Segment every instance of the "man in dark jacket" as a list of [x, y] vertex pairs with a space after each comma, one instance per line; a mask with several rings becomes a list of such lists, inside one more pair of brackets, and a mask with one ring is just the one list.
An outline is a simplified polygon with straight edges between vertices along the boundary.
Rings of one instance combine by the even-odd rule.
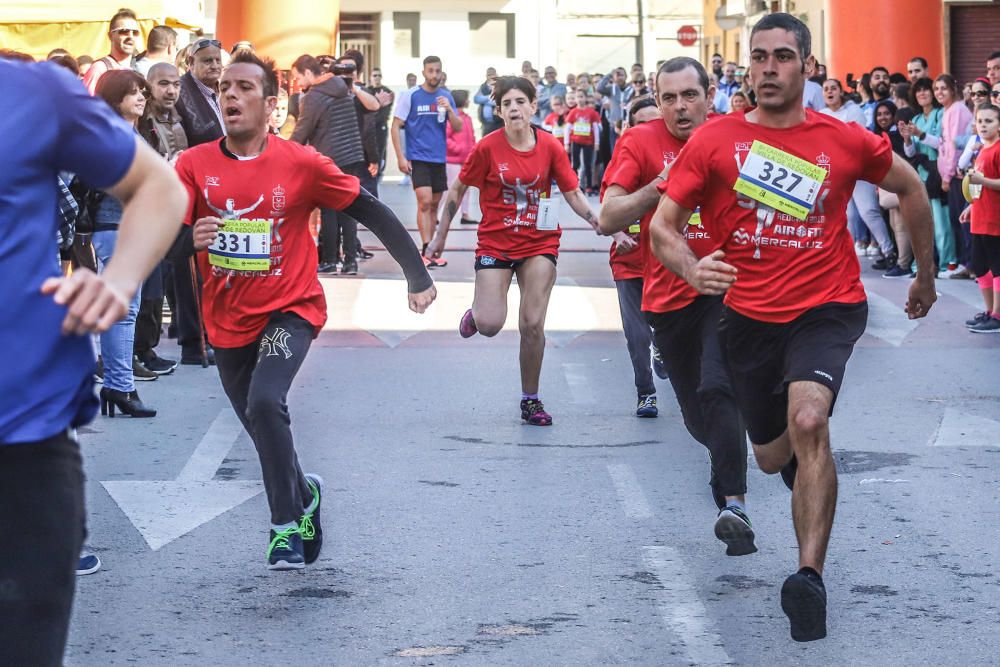
[[[215, 39], [200, 39], [192, 44], [187, 60], [189, 71], [180, 78], [180, 91], [176, 106], [189, 147], [221, 139], [225, 134], [218, 94], [218, 83], [222, 73], [222, 44]], [[182, 257], [172, 252], [170, 261], [176, 308], [175, 314], [178, 342], [182, 348], [181, 363], [187, 365], [214, 364], [214, 354], [206, 345], [204, 358], [201, 351], [202, 333], [194, 288], [195, 282], [187, 256]], [[190, 233], [186, 229], [181, 232], [179, 243], [190, 243]], [[201, 283], [199, 276], [196, 282]]]
[[[362, 178], [371, 177], [365, 156], [355, 103], [354, 85], [343, 77], [324, 72], [318, 60], [310, 55], [302, 55], [292, 64], [292, 78], [305, 92], [300, 101], [300, 112], [291, 141], [313, 146], [318, 152], [331, 158], [343, 172]], [[353, 275], [357, 273], [356, 247], [357, 243], [357, 221], [332, 209], [322, 209], [320, 235], [321, 253], [318, 271], [322, 273], [334, 273], [340, 254], [338, 236], [342, 241], [343, 251], [342, 275]]]

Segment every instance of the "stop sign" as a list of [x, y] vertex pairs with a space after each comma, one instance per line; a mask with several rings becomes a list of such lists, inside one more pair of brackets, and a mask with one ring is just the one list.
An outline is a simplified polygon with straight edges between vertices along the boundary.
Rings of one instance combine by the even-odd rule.
[[677, 39], [681, 46], [693, 46], [696, 42], [698, 38], [698, 31], [694, 26], [688, 25], [684, 25], [679, 28], [677, 32]]

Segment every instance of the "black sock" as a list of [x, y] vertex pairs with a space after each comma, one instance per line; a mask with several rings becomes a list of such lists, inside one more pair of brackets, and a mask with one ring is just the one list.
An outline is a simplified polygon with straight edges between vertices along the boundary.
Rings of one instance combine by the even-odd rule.
[[822, 583], [822, 577], [817, 571], [810, 567], [803, 567], [799, 569], [799, 573], [806, 575], [808, 577], [817, 579]]
[[421, 254], [425, 254], [428, 245], [427, 243], [423, 243], [421, 251]]

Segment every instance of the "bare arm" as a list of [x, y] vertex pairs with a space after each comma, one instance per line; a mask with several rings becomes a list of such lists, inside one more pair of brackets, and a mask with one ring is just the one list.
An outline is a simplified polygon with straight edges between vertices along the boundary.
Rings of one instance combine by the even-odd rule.
[[562, 193], [564, 198], [574, 212], [583, 219], [599, 234], [598, 219], [590, 207], [584, 194], [578, 188], [574, 188], [572, 191]]
[[456, 177], [448, 191], [443, 214], [438, 226], [435, 236], [429, 244], [425, 252], [426, 257], [435, 258], [440, 257], [443, 251], [451, 224], [460, 207], [461, 202], [469, 186]]
[[656, 208], [660, 199], [660, 194], [657, 189], [658, 184], [662, 182], [664, 174], [662, 174], [649, 183], [632, 193], [628, 193], [624, 188], [618, 185], [611, 185], [606, 189], [599, 218], [599, 223], [601, 234], [608, 235], [624, 230], [651, 210]]
[[909, 233], [918, 268], [916, 279], [911, 285], [906, 310], [910, 319], [917, 319], [925, 316], [936, 299], [933, 250], [934, 238], [933, 218], [926, 190], [916, 171], [901, 157], [894, 154], [891, 168], [879, 186], [899, 196], [901, 218]]
[[105, 331], [127, 314], [129, 304], [144, 280], [168, 250], [176, 237], [187, 205], [187, 196], [174, 171], [140, 137], [136, 137], [136, 152], [131, 165], [123, 178], [106, 191], [123, 203], [123, 213], [119, 227], [115, 254], [100, 277], [85, 269], [76, 271], [68, 278], [51, 278], [42, 285], [42, 293], [53, 294], [56, 303], [69, 306], [62, 326], [63, 332], [80, 334]]
[[360, 85], [356, 85], [352, 88], [354, 93], [366, 110], [371, 111], [378, 111], [382, 106], [377, 98], [363, 89]]
[[405, 174], [410, 173], [410, 166], [403, 153], [400, 132], [404, 122], [401, 118], [393, 118], [392, 126], [390, 131], [393, 145], [396, 155], [398, 164], [401, 172]]
[[651, 221], [650, 228], [650, 237], [651, 247], [656, 258], [669, 270], [687, 282], [701, 294], [716, 295], [722, 294], [736, 281], [736, 268], [722, 261], [726, 254], [721, 250], [717, 250], [701, 259], [697, 258], [686, 241], [684, 232], [692, 212], [664, 195]]

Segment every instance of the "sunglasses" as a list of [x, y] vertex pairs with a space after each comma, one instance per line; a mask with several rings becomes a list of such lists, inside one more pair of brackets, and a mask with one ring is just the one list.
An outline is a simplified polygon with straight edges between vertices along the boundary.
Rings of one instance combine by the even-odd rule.
[[972, 91], [970, 96], [977, 97], [986, 97], [991, 95], [991, 93], [987, 91]]
[[129, 34], [135, 37], [139, 36], [141, 34], [140, 30], [136, 29], [124, 28], [117, 28], [109, 31], [116, 34]]
[[193, 54], [202, 49], [211, 46], [221, 49], [223, 44], [219, 40], [213, 39], [200, 39], [193, 43], [190, 53]]

